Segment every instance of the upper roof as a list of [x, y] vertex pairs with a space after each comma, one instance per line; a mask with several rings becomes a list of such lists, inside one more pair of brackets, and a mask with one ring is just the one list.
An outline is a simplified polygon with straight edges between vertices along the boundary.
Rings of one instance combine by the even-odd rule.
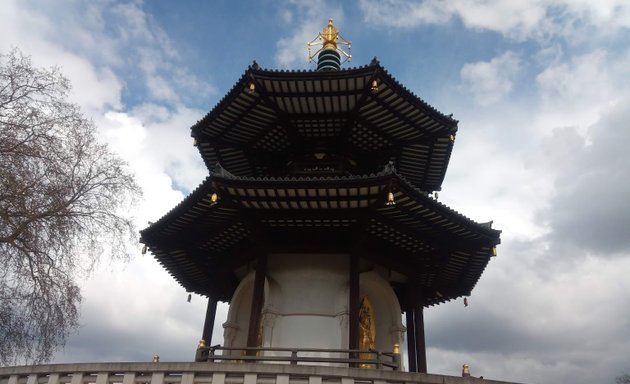
[[282, 176], [286, 174], [286, 168], [296, 157], [321, 153], [344, 157], [357, 166], [361, 174], [375, 172], [391, 161], [400, 174], [416, 187], [424, 191], [439, 190], [446, 172], [457, 127], [457, 121], [439, 112], [400, 84], [374, 59], [369, 65], [357, 68], [326, 72], [306, 71], [283, 71], [260, 69], [256, 63], [249, 67], [231, 90], [208, 114], [190, 129], [206, 165], [210, 170], [218, 162], [233, 175], [248, 177]]

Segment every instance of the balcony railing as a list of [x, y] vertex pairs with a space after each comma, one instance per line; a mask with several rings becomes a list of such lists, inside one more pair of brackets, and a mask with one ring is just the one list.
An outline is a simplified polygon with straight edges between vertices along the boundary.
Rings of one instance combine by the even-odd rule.
[[273, 363], [297, 365], [323, 365], [382, 369], [401, 370], [400, 353], [389, 353], [372, 350], [366, 351], [342, 349], [284, 348], [230, 348], [218, 346], [212, 347], [201, 347], [197, 349], [195, 361], [200, 362], [218, 362], [222, 361], [231, 362], [252, 362]]

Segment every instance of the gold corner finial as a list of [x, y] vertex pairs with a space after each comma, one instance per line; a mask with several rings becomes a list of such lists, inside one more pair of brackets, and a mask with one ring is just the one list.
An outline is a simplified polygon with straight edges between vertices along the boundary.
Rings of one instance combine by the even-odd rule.
[[[329, 17], [327, 26], [318, 35], [315, 39], [307, 43], [309, 54], [309, 61], [312, 61], [317, 54], [324, 49], [334, 49], [341, 53], [345, 58], [344, 62], [351, 60], [352, 56], [349, 52], [351, 48], [351, 42], [343, 39], [333, 24], [333, 18]], [[311, 54], [311, 46], [322, 45], [315, 53]], [[348, 47], [348, 52], [345, 51], [338, 46], [340, 45], [344, 45]]]

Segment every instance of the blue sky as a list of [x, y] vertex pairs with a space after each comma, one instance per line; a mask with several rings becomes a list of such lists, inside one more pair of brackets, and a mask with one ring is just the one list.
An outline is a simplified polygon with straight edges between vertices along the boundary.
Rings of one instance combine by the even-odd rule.
[[[308, 70], [306, 45], [332, 16], [345, 39], [353, 41], [353, 67], [367, 64], [375, 55], [395, 78], [430, 104], [460, 120], [458, 136], [440, 200], [479, 222], [492, 220], [503, 233], [498, 257], [492, 260], [465, 309], [461, 300], [425, 310], [429, 372], [458, 375], [463, 363], [471, 364], [472, 374], [495, 379], [542, 383], [606, 383], [630, 369], [630, 159], [627, 155], [630, 144], [630, 3], [624, 0], [539, 0], [535, 1], [465, 0], [438, 1], [366, 0], [337, 2], [265, 1], [22, 1], [4, 0], [0, 9], [0, 52], [18, 46], [37, 66], [59, 66], [74, 85], [72, 97], [96, 123], [103, 139], [129, 162], [145, 192], [136, 214], [139, 228], [165, 214], [208, 174], [191, 142], [188, 128], [209, 111], [233, 85], [254, 59], [264, 68]], [[147, 361], [156, 353], [164, 360], [191, 360], [202, 328], [205, 304], [200, 296], [186, 304], [186, 294], [150, 256], [141, 257], [139, 245], [131, 262], [124, 265], [103, 261], [93, 274], [83, 278], [82, 326], [54, 361]], [[215, 327], [215, 341], [222, 336], [221, 319]]]

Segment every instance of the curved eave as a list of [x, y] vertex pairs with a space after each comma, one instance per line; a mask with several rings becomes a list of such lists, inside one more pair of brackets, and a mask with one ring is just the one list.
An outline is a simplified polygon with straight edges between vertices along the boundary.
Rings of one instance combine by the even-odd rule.
[[[261, 159], [288, 156], [297, 149], [307, 150], [317, 146], [353, 154], [360, 158], [379, 157], [382, 162], [393, 161], [399, 171], [416, 186], [426, 191], [439, 190], [447, 168], [453, 145], [451, 138], [457, 132], [457, 121], [441, 113], [404, 87], [375, 60], [371, 64], [363, 67], [329, 72], [303, 71], [277, 71], [260, 69], [257, 65], [250, 66], [224, 98], [202, 119], [191, 128], [191, 133], [206, 164], [210, 169], [218, 161], [232, 173], [241, 176], [263, 176], [269, 174], [266, 163]], [[371, 89], [372, 80], [378, 83], [378, 91], [373, 93]]]
[[[188, 290], [207, 295], [214, 290], [213, 294], [228, 300], [235, 283], [229, 279], [229, 272], [249, 259], [235, 259], [245, 246], [247, 255], [256, 244], [255, 234], [262, 231], [268, 236], [282, 236], [310, 233], [339, 240], [338, 234], [356, 234], [357, 227], [364, 235], [365, 258], [404, 273], [414, 272], [419, 275], [427, 292], [427, 306], [469, 294], [484, 271], [494, 246], [499, 243], [500, 232], [473, 221], [417, 190], [391, 169], [375, 175], [329, 179], [320, 178], [272, 179], [241, 178], [227, 174], [208, 179], [181, 204], [152, 226], [142, 231], [142, 239], [158, 260], [180, 284]], [[384, 205], [386, 193], [393, 185], [396, 205]], [[221, 195], [218, 204], [210, 205], [206, 195], [215, 190]], [[228, 280], [218, 284], [221, 278]]]

